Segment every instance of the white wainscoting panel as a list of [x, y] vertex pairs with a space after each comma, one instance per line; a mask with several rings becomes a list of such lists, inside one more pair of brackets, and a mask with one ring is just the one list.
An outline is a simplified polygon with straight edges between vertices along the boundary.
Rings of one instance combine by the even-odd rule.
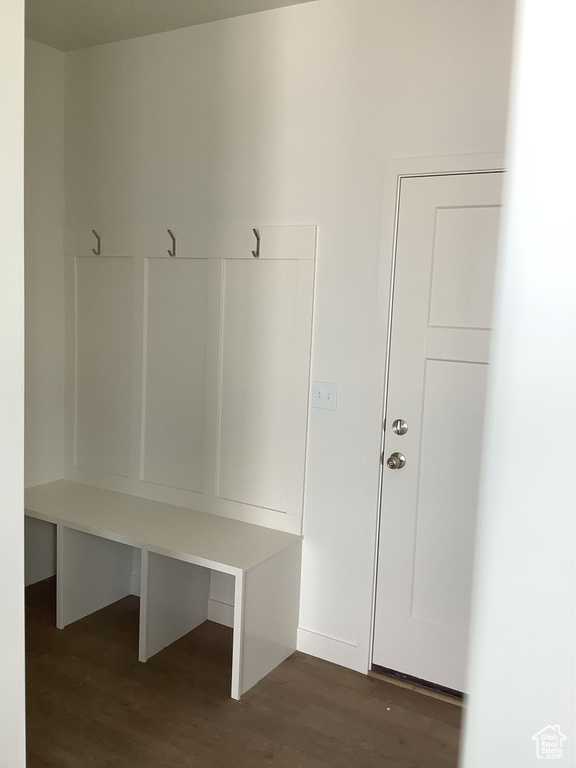
[[[94, 225], [101, 237], [102, 255], [91, 254], [97, 240], [89, 227], [66, 230], [66, 383], [65, 479], [294, 533], [301, 533], [306, 448], [316, 237], [316, 226], [250, 226], [200, 225], [189, 222], [107, 222]], [[176, 238], [176, 257], [169, 257], [168, 225]], [[260, 235], [260, 256], [254, 259], [255, 227]], [[226, 616], [230, 619], [230, 603], [222, 602]]]
[[208, 259], [146, 259], [146, 279], [144, 317], [144, 334], [142, 462], [141, 479], [201, 493], [203, 484], [205, 405], [206, 348]]
[[75, 258], [74, 355], [75, 359], [74, 382], [74, 465], [89, 469], [128, 477], [130, 437], [132, 318], [132, 263], [131, 259], [100, 257]]
[[295, 372], [301, 364], [308, 368], [308, 358], [301, 360], [295, 355], [297, 323], [297, 304], [299, 277], [299, 263], [295, 260], [262, 261], [254, 260], [226, 260], [223, 275], [221, 335], [222, 339], [219, 413], [218, 476], [217, 495], [226, 499], [289, 513], [291, 454], [295, 447], [292, 421]]

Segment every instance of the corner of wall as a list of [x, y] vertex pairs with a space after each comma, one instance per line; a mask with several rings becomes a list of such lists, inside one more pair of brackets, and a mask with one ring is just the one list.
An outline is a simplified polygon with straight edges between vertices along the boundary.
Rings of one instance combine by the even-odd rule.
[[27, 486], [58, 479], [63, 476], [64, 436], [64, 295], [63, 291], [64, 163], [64, 53], [31, 40], [26, 40], [25, 112], [25, 258], [26, 280], [26, 383], [25, 482]]

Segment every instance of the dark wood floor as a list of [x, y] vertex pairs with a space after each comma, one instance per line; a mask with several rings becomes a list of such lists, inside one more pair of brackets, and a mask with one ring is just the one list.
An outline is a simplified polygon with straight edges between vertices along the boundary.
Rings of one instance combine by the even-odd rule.
[[138, 622], [138, 598], [129, 597], [60, 631], [55, 628], [55, 587], [53, 579], [27, 588], [28, 768], [265, 768], [448, 768], [456, 765], [461, 708], [362, 675], [297, 652], [237, 702], [229, 699], [232, 631], [209, 621], [144, 664], [137, 662]]

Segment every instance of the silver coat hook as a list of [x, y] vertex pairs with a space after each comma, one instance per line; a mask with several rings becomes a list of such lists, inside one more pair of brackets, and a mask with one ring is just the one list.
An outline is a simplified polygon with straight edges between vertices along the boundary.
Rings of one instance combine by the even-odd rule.
[[172, 240], [172, 250], [169, 249], [167, 252], [169, 256], [174, 257], [176, 256], [176, 239], [171, 230], [167, 228], [167, 231], [170, 236]]
[[261, 239], [259, 231], [259, 229], [255, 228], [253, 228], [253, 232], [256, 238], [256, 250], [251, 252], [254, 258], [259, 258], [260, 256], [260, 243]]
[[92, 229], [92, 233], [93, 233], [97, 240], [97, 247], [95, 250], [93, 247], [92, 251], [94, 255], [101, 255], [101, 238], [98, 234], [94, 229]]

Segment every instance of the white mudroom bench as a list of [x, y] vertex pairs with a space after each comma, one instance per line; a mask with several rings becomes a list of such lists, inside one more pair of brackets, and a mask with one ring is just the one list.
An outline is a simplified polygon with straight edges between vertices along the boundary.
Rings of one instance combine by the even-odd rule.
[[139, 659], [142, 663], [207, 619], [211, 570], [227, 573], [235, 578], [231, 696], [236, 700], [292, 653], [296, 648], [300, 587], [301, 536], [123, 493], [65, 480], [59, 480], [26, 489], [25, 498], [26, 515], [55, 525], [57, 545], [57, 625], [60, 629], [130, 594], [132, 590], [134, 547], [141, 552]]

